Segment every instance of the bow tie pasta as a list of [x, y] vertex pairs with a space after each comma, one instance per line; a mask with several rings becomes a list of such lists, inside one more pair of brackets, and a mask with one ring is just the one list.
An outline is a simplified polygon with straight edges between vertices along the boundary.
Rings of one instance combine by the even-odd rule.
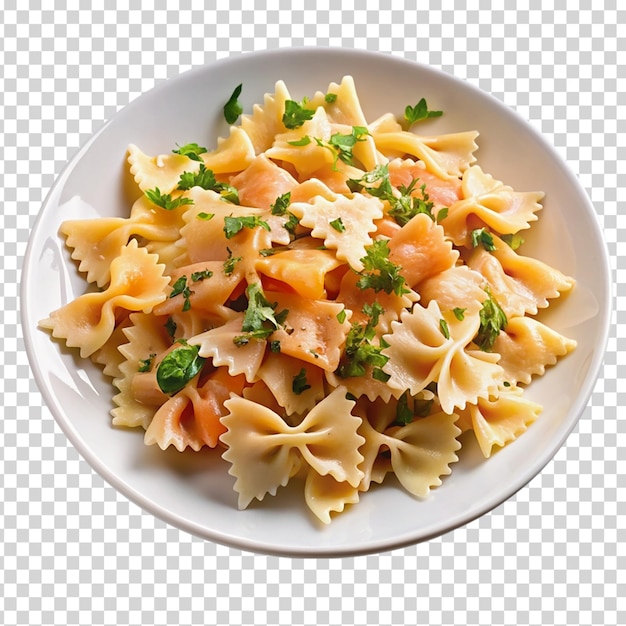
[[515, 190], [482, 170], [475, 160], [478, 133], [469, 129], [429, 137], [415, 132], [420, 120], [443, 113], [429, 110], [424, 98], [400, 118], [390, 112], [373, 121], [365, 117], [353, 79], [349, 76], [297, 102], [282, 81], [211, 149], [193, 142], [151, 157], [131, 143], [127, 161], [138, 192], [126, 218], [77, 219], [63, 223], [60, 230], [87, 283], [95, 287], [52, 313], [40, 326], [102, 367], [114, 386], [113, 426], [143, 428], [146, 444], [190, 453], [209, 446], [229, 462], [241, 509], [272, 494], [292, 480], [301, 480], [306, 503], [315, 517], [326, 523], [391, 473], [415, 498], [424, 498], [443, 482], [462, 452], [460, 434], [471, 433], [486, 458], [521, 435], [540, 416], [541, 406], [525, 398], [523, 389], [577, 345], [535, 316], [576, 284], [557, 269], [523, 254], [523, 232], [539, 220], [542, 192]]

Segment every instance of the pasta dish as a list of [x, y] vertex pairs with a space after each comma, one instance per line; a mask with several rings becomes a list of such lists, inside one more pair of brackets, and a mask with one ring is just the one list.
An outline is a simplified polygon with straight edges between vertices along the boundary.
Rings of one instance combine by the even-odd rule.
[[441, 116], [422, 99], [399, 115], [390, 112], [374, 120], [366, 120], [353, 79], [349, 77], [297, 102], [281, 80], [249, 114], [241, 111], [238, 86], [223, 110], [230, 129], [212, 150], [198, 143], [171, 146], [171, 151], [153, 156], [130, 144], [127, 163], [138, 192], [127, 217], [68, 220], [59, 229], [90, 289], [40, 321], [40, 326], [102, 367], [114, 386], [112, 425], [145, 429], [145, 444], [184, 451], [212, 447], [229, 463], [241, 509], [297, 479], [302, 480], [306, 505], [325, 524], [390, 474], [403, 488], [418, 498], [426, 497], [453, 469], [464, 433], [475, 439], [485, 458], [520, 436], [541, 413], [541, 406], [526, 397], [525, 387], [577, 344], [541, 321], [537, 314], [574, 287], [574, 279], [539, 260], [523, 254], [524, 234], [539, 218], [541, 191], [517, 191], [483, 171], [476, 158], [478, 132], [470, 130], [438, 135], [419, 135], [420, 121]]

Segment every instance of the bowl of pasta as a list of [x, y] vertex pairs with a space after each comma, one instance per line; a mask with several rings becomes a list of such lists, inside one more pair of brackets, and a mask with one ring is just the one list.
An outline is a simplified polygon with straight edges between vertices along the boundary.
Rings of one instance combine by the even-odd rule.
[[467, 523], [511, 497], [552, 459], [582, 415], [598, 375], [608, 335], [610, 300], [608, 258], [593, 208], [583, 188], [552, 147], [525, 121], [495, 98], [444, 72], [394, 56], [354, 50], [300, 48], [244, 54], [192, 70], [155, 87], [120, 111], [79, 151], [50, 191], [32, 232], [22, 273], [22, 322], [32, 370], [48, 406], [72, 444], [108, 482], [141, 507], [186, 532], [240, 549], [290, 556], [344, 556], [393, 549], [433, 538]]

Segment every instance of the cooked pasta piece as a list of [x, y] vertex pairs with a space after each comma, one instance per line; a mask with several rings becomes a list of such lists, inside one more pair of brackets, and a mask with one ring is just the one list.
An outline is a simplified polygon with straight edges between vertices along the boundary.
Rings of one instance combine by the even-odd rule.
[[563, 356], [572, 351], [576, 345], [576, 341], [568, 338], [535, 319], [531, 317], [515, 317], [509, 320], [506, 331], [499, 334], [494, 343], [493, 350], [501, 356], [499, 363], [504, 370], [505, 379], [512, 384], [519, 383], [526, 384], [530, 383], [532, 376], [543, 375], [547, 366], [554, 365], [559, 357]]
[[427, 278], [440, 273], [454, 266], [459, 256], [459, 252], [453, 249], [452, 244], [445, 238], [444, 229], [425, 214], [418, 214], [391, 237], [389, 242], [390, 254], [389, 259], [402, 268], [402, 274], [410, 287], [414, 287]]
[[411, 132], [405, 131], [397, 132], [377, 132], [373, 135], [376, 146], [383, 153], [389, 151], [395, 156], [409, 155], [422, 161], [429, 172], [443, 179], [451, 179], [458, 178], [476, 159], [473, 154], [478, 147], [475, 141], [479, 133], [471, 131], [429, 137], [419, 136]]
[[406, 425], [392, 427], [381, 433], [377, 431], [365, 420], [363, 429], [359, 431], [366, 439], [366, 446], [372, 446], [372, 451], [383, 447], [389, 450], [391, 469], [405, 489], [414, 495], [422, 498], [426, 497], [431, 489], [441, 484], [441, 477], [451, 473], [450, 465], [458, 460], [456, 453], [462, 445], [456, 440], [461, 431], [453, 424], [459, 417], [455, 414], [437, 413], [423, 418], [417, 419]]
[[338, 481], [329, 474], [323, 476], [317, 473], [313, 468], [309, 468], [306, 477], [304, 491], [305, 501], [308, 507], [322, 523], [328, 524], [332, 521], [331, 513], [342, 513], [347, 505], [356, 504], [359, 500], [359, 490], [346, 481]]
[[467, 265], [484, 276], [503, 309], [510, 316], [530, 314], [534, 315], [542, 308], [547, 308], [549, 300], [569, 291], [573, 287], [574, 281], [559, 271], [538, 260], [520, 255], [497, 236], [492, 235], [494, 250], [490, 252], [478, 246], [467, 260]]
[[536, 212], [541, 209], [540, 201], [544, 194], [540, 192], [518, 192], [487, 174], [477, 164], [464, 171], [462, 182], [462, 199], [449, 206], [449, 212], [443, 223], [446, 234], [456, 245], [470, 246], [471, 230], [478, 224], [484, 223], [499, 234], [515, 234], [530, 227], [530, 223], [538, 219]]
[[298, 426], [291, 427], [277, 414], [265, 407], [240, 397], [233, 396], [224, 404], [230, 413], [221, 420], [228, 430], [221, 438], [228, 448], [223, 457], [231, 463], [230, 473], [237, 479], [235, 488], [239, 494], [239, 508], [246, 508], [254, 498], [262, 500], [268, 492], [274, 496], [279, 486], [285, 486], [304, 461], [321, 476], [331, 475], [337, 482], [346, 482], [353, 487], [357, 487], [363, 475], [358, 466], [363, 458], [358, 451], [364, 439], [356, 432], [362, 420], [350, 413], [355, 401], [345, 399], [345, 389], [339, 387], [313, 408]]
[[154, 307], [165, 299], [164, 290], [168, 280], [163, 274], [164, 265], [159, 265], [156, 255], [149, 255], [145, 249], [138, 247], [136, 240], [131, 240], [111, 263], [111, 278], [109, 286], [105, 291], [84, 294], [57, 310], [52, 312], [49, 318], [40, 322], [40, 326], [51, 330], [54, 337], [64, 339], [68, 347], [79, 348], [81, 357], [86, 358], [105, 345], [115, 329], [117, 310], [151, 312]]
[[466, 429], [472, 430], [485, 458], [491, 457], [494, 447], [503, 447], [521, 435], [538, 417], [542, 410], [541, 406], [523, 397], [521, 387], [511, 387], [505, 390], [501, 390], [498, 396], [492, 399], [479, 399], [476, 404], [469, 404], [461, 413], [461, 420], [466, 421]]
[[503, 369], [498, 363], [498, 354], [471, 349], [470, 345], [479, 329], [479, 314], [469, 315], [460, 320], [448, 311], [442, 312], [434, 299], [426, 308], [416, 303], [411, 313], [403, 313], [399, 322], [392, 322], [392, 332], [384, 337], [389, 347], [382, 352], [390, 358], [383, 370], [390, 375], [389, 385], [397, 389], [408, 389], [413, 396], [433, 382], [438, 383], [438, 395], [443, 410], [449, 414], [456, 408], [463, 408], [467, 402], [474, 402], [481, 397], [489, 397], [503, 380]]
[[347, 262], [350, 266], [358, 271], [364, 268], [361, 260], [366, 254], [366, 247], [372, 244], [372, 238], [370, 234], [376, 230], [375, 221], [383, 216], [383, 204], [377, 199], [357, 194], [351, 197], [338, 195], [331, 201], [321, 196], [316, 197], [311, 203], [300, 202], [291, 204], [291, 210], [299, 219], [301, 225], [311, 229], [311, 236], [321, 240], [326, 248], [336, 250], [337, 259]]

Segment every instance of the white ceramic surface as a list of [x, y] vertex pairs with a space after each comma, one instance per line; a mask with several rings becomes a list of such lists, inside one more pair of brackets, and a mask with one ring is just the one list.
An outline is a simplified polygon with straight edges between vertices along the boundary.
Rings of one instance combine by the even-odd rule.
[[[578, 181], [552, 147], [515, 112], [473, 86], [434, 69], [388, 55], [349, 50], [299, 48], [244, 54], [187, 72], [154, 88], [123, 109], [84, 146], [63, 172], [46, 199], [32, 233], [22, 272], [22, 318], [26, 345], [35, 378], [57, 422], [80, 453], [103, 478], [137, 504], [176, 527], [205, 538], [245, 550], [292, 556], [344, 556], [388, 550], [432, 538], [466, 523], [494, 508], [520, 489], [550, 461], [575, 426], [590, 397], [604, 354], [610, 319], [610, 274], [605, 246], [593, 207]], [[479, 131], [477, 158], [484, 170], [518, 190], [545, 190], [544, 209], [526, 239], [524, 251], [552, 264], [579, 281], [574, 292], [552, 307], [544, 318], [558, 330], [578, 341], [577, 350], [529, 386], [527, 396], [545, 406], [539, 420], [519, 439], [486, 461], [467, 437], [451, 475], [423, 502], [403, 492], [393, 479], [361, 496], [361, 500], [327, 526], [316, 523], [304, 505], [301, 487], [280, 489], [278, 494], [239, 512], [228, 466], [214, 450], [185, 454], [143, 445], [142, 433], [112, 428], [109, 415], [114, 390], [101, 371], [36, 327], [39, 320], [86, 289], [57, 231], [64, 218], [128, 215], [126, 148], [133, 142], [149, 154], [168, 152], [176, 143], [197, 142], [210, 147], [229, 130], [220, 110], [236, 85], [243, 82], [241, 101], [247, 113], [282, 78], [296, 100], [348, 75], [354, 76], [366, 117], [371, 120], [389, 110], [401, 116], [405, 106], [425, 96], [431, 109], [443, 109], [443, 117], [424, 123], [419, 132], [439, 133], [475, 129]]]

